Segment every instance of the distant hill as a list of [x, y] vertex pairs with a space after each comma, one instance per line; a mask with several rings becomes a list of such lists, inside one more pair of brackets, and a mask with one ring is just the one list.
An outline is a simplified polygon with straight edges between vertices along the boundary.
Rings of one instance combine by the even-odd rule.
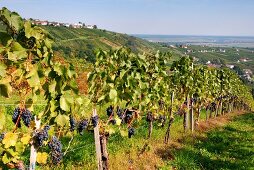
[[142, 53], [144, 52], [149, 53], [154, 52], [158, 50], [163, 50], [162, 46], [158, 44], [149, 42], [145, 40], [124, 34], [117, 33], [99, 29], [77, 28], [58, 27], [48, 26], [41, 26], [48, 31], [55, 41], [53, 49], [63, 54], [67, 57], [73, 57], [84, 58], [88, 61], [93, 62], [95, 61], [94, 54], [95, 49], [101, 49], [106, 50], [119, 48], [124, 46], [130, 48], [133, 52], [138, 53]]
[[[95, 60], [94, 50], [95, 51], [98, 49], [107, 50], [112, 49], [116, 49], [122, 47], [127, 47], [131, 49], [135, 53], [153, 53], [159, 50], [163, 52], [167, 51], [170, 49], [157, 43], [153, 43], [143, 39], [128, 35], [99, 29], [77, 28], [71, 28], [60, 26], [62, 27], [46, 26], [40, 26], [49, 32], [55, 43], [54, 43], [53, 47], [54, 51], [58, 52], [66, 58], [84, 58], [88, 61], [93, 63]], [[173, 59], [177, 58], [182, 55], [179, 51], [175, 50], [175, 51], [171, 49], [171, 51], [174, 55]], [[0, 24], [0, 31], [4, 31], [4, 27]]]

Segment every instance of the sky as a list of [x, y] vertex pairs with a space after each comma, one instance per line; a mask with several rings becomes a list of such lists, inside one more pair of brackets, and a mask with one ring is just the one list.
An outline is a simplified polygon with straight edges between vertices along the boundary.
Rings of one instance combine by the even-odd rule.
[[254, 36], [254, 0], [0, 0], [0, 7], [6, 7], [11, 10], [17, 12], [24, 18], [30, 18], [53, 21], [73, 23], [82, 22], [86, 24], [96, 24], [99, 28], [122, 33], [133, 34], [150, 34], [173, 35], [214, 35], [237, 36]]

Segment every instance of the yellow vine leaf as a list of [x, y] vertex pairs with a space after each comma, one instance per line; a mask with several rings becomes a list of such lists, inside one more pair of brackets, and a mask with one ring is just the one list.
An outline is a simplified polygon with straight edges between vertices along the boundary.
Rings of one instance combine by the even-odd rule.
[[38, 152], [37, 154], [37, 158], [36, 159], [39, 164], [46, 164], [47, 162], [48, 154], [45, 152]]
[[115, 117], [116, 123], [116, 125], [120, 126], [122, 121], [121, 119], [117, 117], [116, 119]]
[[21, 142], [25, 145], [27, 145], [29, 142], [31, 138], [32, 137], [28, 134], [24, 134], [22, 138], [21, 137]]
[[8, 148], [11, 146], [15, 146], [16, 143], [18, 139], [18, 134], [12, 133], [13, 132], [10, 132], [6, 133], [6, 134], [2, 142], [5, 146], [3, 147]]

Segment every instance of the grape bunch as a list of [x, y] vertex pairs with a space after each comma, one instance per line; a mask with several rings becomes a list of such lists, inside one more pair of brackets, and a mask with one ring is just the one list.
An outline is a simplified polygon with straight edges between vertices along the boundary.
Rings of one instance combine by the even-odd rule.
[[[22, 117], [23, 122], [25, 125], [25, 126], [29, 127], [32, 119], [32, 115], [30, 111], [29, 110], [25, 108], [26, 109], [21, 109], [19, 107], [15, 108], [12, 118], [12, 121], [16, 124], [18, 125], [16, 126], [20, 128], [21, 126], [21, 119]], [[21, 115], [21, 118], [18, 118], [20, 117]]]
[[113, 111], [113, 106], [111, 104], [107, 109], [106, 111], [108, 116], [108, 117], [113, 116], [114, 116]]
[[117, 107], [117, 116], [122, 120], [124, 117], [123, 111], [118, 105]]
[[147, 122], [152, 122], [153, 120], [153, 116], [152, 112], [149, 111], [147, 114], [146, 119]]
[[57, 137], [53, 136], [49, 143], [48, 144], [49, 147], [51, 151], [51, 155], [52, 161], [54, 164], [57, 164], [62, 160], [63, 156], [62, 149], [62, 145], [60, 141], [59, 141]]
[[108, 122], [114, 125], [116, 124], [116, 120], [114, 119], [112, 119]]
[[163, 128], [166, 122], [166, 116], [164, 115], [159, 115], [159, 120], [158, 118], [159, 121], [162, 125]]
[[32, 115], [30, 111], [28, 109], [24, 109], [21, 116], [23, 121], [25, 125], [25, 126], [29, 127], [32, 119]]
[[74, 131], [76, 126], [76, 122], [72, 116], [71, 115], [69, 120], [70, 124], [70, 131]]
[[0, 142], [4, 139], [5, 133], [1, 133], [3, 134], [0, 134]]
[[196, 97], [190, 99], [191, 103], [193, 103], [193, 104], [197, 102], [198, 98]]
[[34, 144], [37, 148], [42, 146], [44, 141], [47, 141], [48, 139], [48, 131], [50, 128], [49, 124], [48, 126], [47, 124], [44, 128], [44, 129], [37, 130], [35, 131], [33, 139], [34, 139]]
[[130, 138], [135, 134], [135, 130], [132, 126], [130, 129], [129, 127], [128, 134], [129, 139]]
[[210, 106], [209, 111], [210, 109], [213, 113], [216, 109], [216, 103], [214, 102], [210, 104]]
[[13, 123], [18, 125], [16, 126], [20, 128], [21, 126], [20, 119], [19, 120], [20, 113], [20, 108], [18, 107], [16, 108], [15, 108], [12, 118]]
[[96, 116], [94, 116], [91, 118], [92, 124], [94, 128], [97, 126], [99, 118], [97, 114]]
[[133, 117], [133, 112], [128, 109], [126, 110], [125, 121], [126, 123], [130, 123]]
[[86, 119], [84, 119], [80, 121], [78, 127], [78, 129], [77, 129], [80, 135], [83, 135], [83, 130], [85, 130], [87, 128], [88, 124], [88, 120]]

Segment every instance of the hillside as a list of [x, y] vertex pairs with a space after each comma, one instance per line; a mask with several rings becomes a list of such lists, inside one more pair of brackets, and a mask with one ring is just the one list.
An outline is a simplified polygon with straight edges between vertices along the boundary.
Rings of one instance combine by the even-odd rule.
[[241, 72], [247, 69], [252, 71], [251, 76], [254, 71], [254, 50], [253, 48], [233, 47], [214, 47], [195, 45], [191, 45], [184, 48], [177, 48], [178, 51], [184, 54], [197, 58], [199, 63], [205, 64], [209, 63], [217, 65], [220, 64], [225, 65], [231, 66], [229, 65], [235, 66], [235, 69], [241, 69]]
[[[150, 42], [136, 37], [125, 34], [122, 34], [105, 30], [98, 29], [78, 28], [57, 27], [51, 26], [41, 26], [50, 34], [55, 43], [54, 43], [53, 47], [54, 51], [58, 52], [66, 58], [84, 58], [90, 62], [94, 62], [95, 58], [94, 51], [99, 49], [106, 50], [119, 48], [124, 46], [129, 48], [135, 53], [141, 53], [145, 52], [147, 53], [156, 52], [157, 50], [164, 51], [168, 51], [169, 49], [164, 47], [159, 44]], [[174, 57], [175, 58], [182, 55], [179, 51], [175, 51], [171, 49]], [[0, 31], [5, 31], [4, 27], [0, 24]]]
[[82, 28], [78, 29], [73, 28], [59, 27], [45, 26], [42, 28], [46, 29], [53, 38], [55, 40], [54, 49], [55, 50], [60, 52], [66, 56], [76, 57], [81, 58], [86, 58], [86, 60], [92, 62], [95, 60], [93, 52], [97, 49], [101, 49], [106, 50], [118, 48], [125, 46], [131, 49], [136, 53], [140, 53], [147, 52], [147, 53], [156, 51], [162, 47], [158, 44], [151, 43], [145, 40], [124, 34], [117, 33], [104, 30], [96, 29], [92, 29]]

